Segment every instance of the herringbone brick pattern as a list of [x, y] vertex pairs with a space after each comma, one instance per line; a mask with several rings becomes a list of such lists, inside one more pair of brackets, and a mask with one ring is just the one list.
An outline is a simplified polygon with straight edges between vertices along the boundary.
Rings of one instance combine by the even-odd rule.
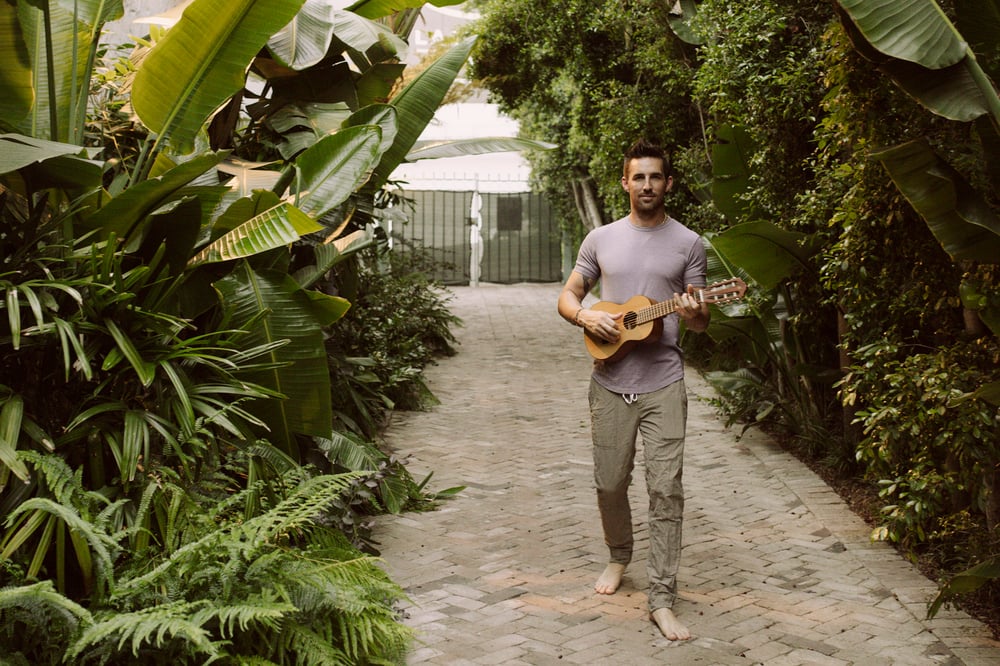
[[387, 570], [407, 591], [406, 621], [420, 637], [408, 664], [685, 664], [831, 664], [972, 665], [1000, 664], [1000, 648], [980, 623], [948, 609], [931, 623], [922, 618], [936, 587], [887, 546], [868, 541], [869, 530], [817, 476], [758, 432], [739, 437], [720, 422], [707, 400], [712, 390], [691, 371], [687, 377], [691, 395], [685, 470], [685, 533], [676, 612], [694, 633], [691, 641], [670, 644], [648, 620], [645, 599], [645, 496], [640, 454], [632, 492], [638, 551], [619, 592], [612, 596], [595, 595], [592, 585], [607, 560], [593, 498], [586, 391], [590, 365], [578, 330], [562, 321], [555, 312], [558, 284], [453, 288], [452, 310], [466, 322], [458, 331], [460, 353], [427, 370], [428, 382], [441, 404], [428, 412], [396, 413], [386, 439], [418, 479], [433, 471], [432, 489], [463, 485], [467, 489], [432, 512], [381, 518], [375, 528]]

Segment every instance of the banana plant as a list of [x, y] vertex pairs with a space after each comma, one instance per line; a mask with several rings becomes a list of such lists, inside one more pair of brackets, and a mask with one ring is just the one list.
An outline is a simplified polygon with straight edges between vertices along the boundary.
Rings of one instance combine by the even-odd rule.
[[30, 2], [26, 0], [0, 2], [0, 23], [3, 27], [0, 43], [0, 58], [4, 63], [5, 74], [0, 79], [4, 129], [40, 138], [77, 143], [82, 141], [91, 81], [100, 45], [101, 31], [105, 23], [123, 16], [123, 0], [99, 0]]
[[720, 280], [735, 274], [753, 283], [758, 289], [746, 302], [727, 306], [714, 313], [707, 333], [716, 341], [735, 344], [748, 367], [731, 372], [715, 371], [706, 374], [706, 379], [724, 394], [749, 388], [760, 398], [754, 422], [764, 421], [777, 410], [789, 415], [783, 422], [792, 428], [819, 421], [816, 411], [820, 402], [815, 395], [816, 384], [829, 384], [834, 376], [830, 369], [810, 364], [789, 321], [794, 312], [794, 300], [786, 285], [794, 273], [812, 270], [811, 257], [817, 252], [808, 235], [784, 230], [769, 222], [756, 221], [738, 224], [722, 232], [705, 234], [703, 239], [709, 258], [709, 281]]
[[[186, 317], [199, 317], [211, 303], [211, 280], [226, 272], [208, 265], [234, 268], [247, 257], [264, 257], [305, 235], [323, 230], [314, 218], [340, 203], [363, 182], [383, 151], [381, 126], [363, 125], [332, 135], [301, 155], [301, 164], [287, 167], [297, 177], [296, 206], [275, 196], [235, 198], [225, 186], [206, 182], [225, 155], [209, 152], [189, 157], [173, 155], [162, 149], [189, 145], [211, 111], [231, 93], [234, 76], [242, 77], [247, 65], [272, 32], [278, 31], [298, 7], [294, 2], [234, 2], [208, 20], [202, 12], [212, 3], [197, 2], [188, 7], [188, 19], [153, 48], [145, 62], [154, 72], [175, 65], [181, 68], [159, 82], [169, 88], [169, 105], [160, 104], [168, 95], [143, 96], [151, 79], [139, 76], [137, 101], [150, 126], [156, 129], [158, 155], [151, 171], [115, 197], [101, 188], [101, 168], [82, 147], [22, 134], [4, 134], [0, 178], [5, 187], [5, 226], [26, 215], [20, 228], [8, 228], [6, 262], [33, 260], [29, 251], [44, 237], [48, 246], [86, 254], [117, 244], [157, 272], [157, 262], [167, 265], [173, 279], [145, 290], [143, 305]], [[330, 424], [318, 425], [329, 412], [328, 373], [314, 363], [323, 349], [316, 332], [346, 310], [344, 299], [303, 291], [302, 287], [281, 280], [282, 290], [267, 292], [279, 300], [260, 304], [261, 312], [281, 310], [284, 298], [306, 300], [313, 333], [305, 345], [287, 345], [271, 359], [275, 375], [295, 377], [299, 382], [275, 381], [274, 385], [298, 390], [284, 396], [283, 421], [267, 424], [289, 451], [293, 446], [291, 432], [330, 437]], [[42, 112], [62, 105], [50, 102], [67, 89], [90, 89], [83, 75], [71, 85], [44, 87], [51, 55], [40, 63], [24, 58], [29, 41], [42, 41], [41, 24], [50, 25], [63, 11], [54, 3], [39, 13], [30, 5], [17, 15], [10, 3], [2, 3], [0, 15], [11, 29], [0, 55], [9, 60], [16, 75], [0, 82], [21, 92], [11, 98], [25, 101], [27, 119], [54, 118], [42, 136], [54, 134], [61, 115]], [[25, 335], [59, 331], [64, 358], [81, 360], [85, 353], [53, 305], [63, 293], [80, 305], [86, 300], [71, 287], [52, 280], [41, 288], [10, 280], [5, 286], [5, 309], [14, 346]], [[187, 34], [203, 25], [221, 31], [197, 69], [191, 69], [193, 43]], [[146, 387], [155, 372], [120, 333], [119, 347]], [[19, 422], [26, 433], [32, 426], [30, 415], [15, 419], [16, 396], [9, 399], [5, 427]], [[12, 453], [21, 435], [7, 427], [2, 449]], [[78, 32], [115, 13], [94, 10], [92, 22], [76, 21]], [[26, 471], [11, 455], [3, 469], [23, 477]], [[33, 313], [35, 328], [22, 323], [22, 312]], [[41, 120], [25, 120], [21, 126], [41, 125]], [[43, 234], [60, 232], [55, 242]], [[215, 298], [214, 308], [230, 305]], [[80, 362], [77, 367], [86, 370], [91, 364]]]
[[[1000, 182], [1000, 167], [993, 147], [1000, 141], [1000, 99], [990, 75], [978, 61], [973, 45], [983, 53], [994, 53], [1000, 44], [997, 29], [1000, 24], [1000, 2], [961, 0], [955, 3], [958, 25], [952, 23], [934, 0], [837, 0], [842, 23], [858, 53], [873, 62], [902, 89], [932, 113], [959, 122], [975, 122], [987, 160], [986, 175], [995, 188]], [[1000, 218], [977, 191], [923, 139], [916, 140], [872, 153], [883, 164], [898, 189], [927, 223], [935, 237], [954, 260], [996, 263], [1000, 254]], [[1000, 335], [1000, 296], [980, 293], [970, 284], [960, 286], [963, 306], [974, 313], [996, 335]], [[973, 37], [969, 40], [962, 34], [967, 31]]]
[[[209, 116], [241, 96], [248, 69], [266, 73], [278, 61], [287, 70], [297, 63], [316, 68], [317, 53], [338, 53], [365, 67], [376, 78], [399, 70], [376, 67], [401, 44], [371, 19], [380, 11], [413, 8], [414, 3], [357, 3], [361, 13], [348, 15], [316, 0], [239, 0], [220, 11], [211, 0], [196, 0], [186, 5], [178, 23], [154, 44], [138, 66], [132, 88], [132, 106], [151, 134], [141, 162], [133, 169], [129, 186], [113, 196], [91, 178], [88, 194], [69, 207], [70, 192], [48, 199], [64, 206], [75, 236], [90, 234], [101, 243], [118, 243], [147, 263], [156, 258], [168, 265], [173, 281], [147, 293], [149, 306], [166, 308], [173, 314], [195, 318], [220, 307], [229, 326], [249, 326], [267, 316], [277, 323], [281, 312], [300, 312], [299, 331], [289, 331], [292, 324], [256, 327], [273, 346], [267, 371], [256, 377], [286, 397], [277, 408], [263, 407], [271, 435], [288, 454], [296, 450], [296, 436], [329, 437], [328, 378], [320, 363], [319, 331], [347, 309], [345, 300], [312, 291], [286, 276], [311, 268], [310, 284], [343, 253], [324, 248], [359, 248], [358, 235], [337, 238], [352, 213], [339, 208], [347, 199], [370, 197], [409, 153], [469, 55], [471, 40], [459, 44], [386, 104], [369, 102], [387, 91], [349, 73], [326, 87], [335, 91], [350, 88], [348, 115], [310, 138], [292, 160], [279, 160], [269, 193], [230, 190], [216, 178], [226, 154], [203, 150]], [[301, 237], [322, 232], [324, 240], [305, 265], [290, 265], [285, 248]], [[30, 153], [29, 161], [56, 166], [28, 136], [11, 136], [8, 145]], [[34, 184], [24, 164], [11, 162], [4, 172], [11, 182]], [[21, 63], [30, 34], [10, 40], [7, 54], [15, 63]], [[277, 95], [273, 107], [288, 108], [292, 97]], [[0, 83], [23, 83], [25, 77], [17, 75]], [[94, 17], [112, 17], [115, 13], [93, 11]], [[16, 15], [7, 13], [10, 25], [18, 27]], [[138, 372], [147, 367], [133, 355]], [[283, 338], [291, 341], [282, 348], [274, 344]], [[493, 142], [487, 149], [510, 148]], [[332, 213], [339, 215], [331, 225], [326, 219]], [[319, 40], [319, 48], [310, 50], [310, 42]], [[27, 202], [35, 196], [23, 191]]]
[[[1000, 140], [1000, 100], [994, 82], [999, 72], [984, 70], [975, 53], [995, 53], [1000, 43], [1000, 4], [995, 0], [956, 0], [957, 27], [934, 0], [838, 0], [843, 25], [858, 52], [876, 64], [902, 89], [933, 113], [952, 120], [975, 123], [987, 160], [985, 174], [995, 189], [1000, 182], [1000, 168], [995, 148]], [[1000, 256], [1000, 218], [981, 195], [922, 138], [880, 151], [872, 155], [882, 163], [900, 191], [927, 223], [944, 250], [956, 261], [998, 263]], [[945, 602], [1000, 577], [1000, 559], [994, 557], [950, 579], [929, 606], [928, 617], [933, 617]], [[962, 284], [959, 291], [964, 308], [975, 313], [995, 335], [1000, 335], [1000, 295], [979, 293], [972, 285]], [[998, 391], [995, 381], [968, 395], [996, 403]]]

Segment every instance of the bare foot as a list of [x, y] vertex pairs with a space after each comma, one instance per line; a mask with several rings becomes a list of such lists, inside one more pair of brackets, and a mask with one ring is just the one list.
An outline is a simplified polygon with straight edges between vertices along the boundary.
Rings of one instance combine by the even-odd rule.
[[656, 623], [664, 637], [670, 640], [686, 640], [692, 636], [686, 626], [679, 622], [670, 608], [661, 608], [654, 611], [651, 615], [652, 619]]
[[620, 585], [623, 575], [625, 569], [625, 565], [611, 562], [608, 565], [599, 577], [595, 585], [595, 591], [600, 594], [614, 594]]

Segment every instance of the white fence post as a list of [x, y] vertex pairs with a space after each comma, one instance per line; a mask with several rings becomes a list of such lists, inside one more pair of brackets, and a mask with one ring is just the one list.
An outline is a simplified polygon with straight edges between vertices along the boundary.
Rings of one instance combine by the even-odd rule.
[[473, 194], [470, 209], [470, 219], [472, 223], [470, 227], [470, 286], [477, 287], [481, 273], [481, 263], [484, 251], [481, 232], [482, 226], [482, 198], [479, 192], [477, 180], [476, 188]]

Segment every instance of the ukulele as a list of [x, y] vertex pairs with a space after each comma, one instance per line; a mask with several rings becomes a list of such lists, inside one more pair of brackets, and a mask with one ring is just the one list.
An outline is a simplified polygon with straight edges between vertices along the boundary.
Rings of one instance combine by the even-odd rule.
[[[623, 317], [617, 321], [621, 335], [616, 342], [607, 342], [585, 330], [584, 337], [587, 348], [592, 357], [599, 361], [613, 362], [623, 358], [636, 343], [658, 340], [662, 332], [662, 318], [676, 311], [680, 303], [674, 298], [659, 302], [654, 301], [645, 296], [637, 295], [622, 304], [604, 301], [595, 304], [589, 308], [614, 314], [623, 313]], [[731, 278], [696, 290], [694, 296], [699, 303], [722, 304], [742, 298], [746, 290], [746, 283], [738, 278]]]

